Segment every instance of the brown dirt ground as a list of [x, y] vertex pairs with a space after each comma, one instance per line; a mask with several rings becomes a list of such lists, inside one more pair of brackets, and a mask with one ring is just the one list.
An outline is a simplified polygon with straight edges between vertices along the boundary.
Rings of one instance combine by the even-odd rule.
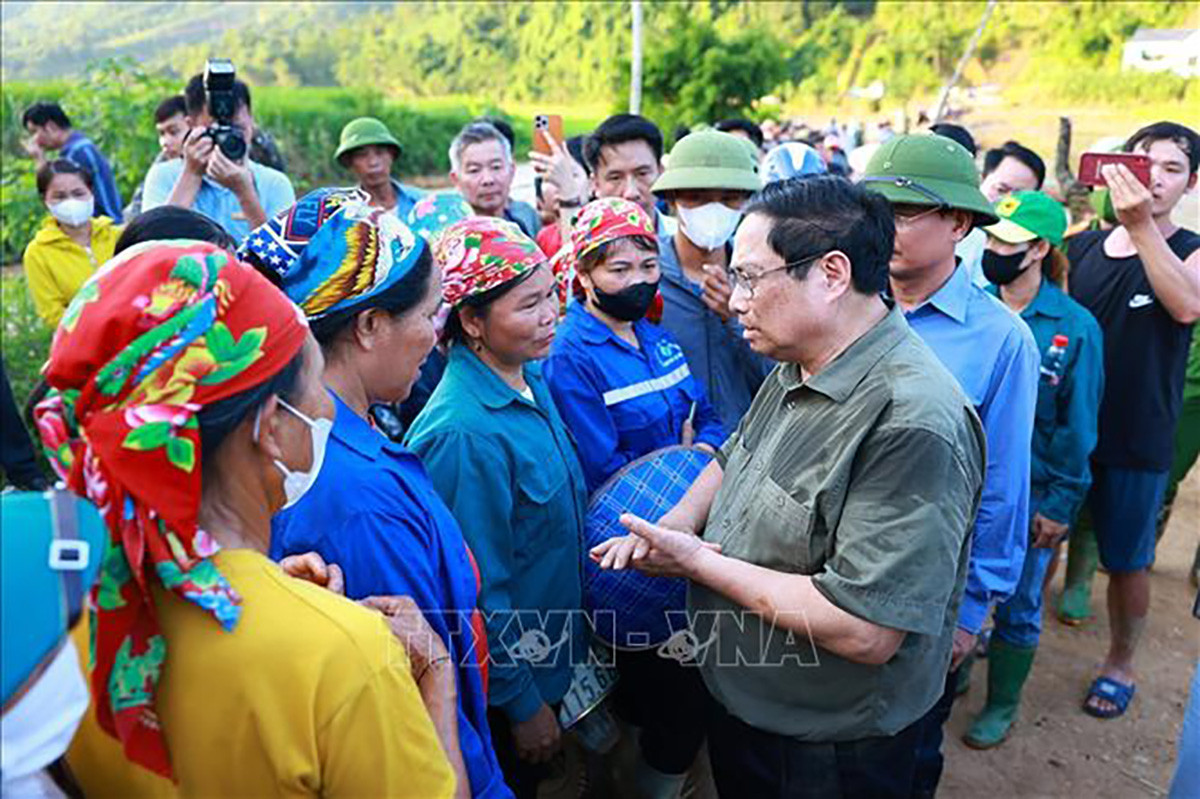
[[[1196, 592], [1187, 578], [1200, 534], [1200, 468], [1194, 468], [1179, 490], [1169, 526], [1158, 548], [1152, 579], [1152, 609], [1138, 655], [1139, 689], [1125, 717], [1113, 720], [1095, 720], [1079, 710], [1088, 685], [1107, 648], [1107, 616], [1103, 594], [1108, 580], [1102, 573], [1097, 576], [1092, 604], [1095, 619], [1083, 628], [1068, 628], [1048, 613], [1038, 654], [1022, 705], [1022, 714], [1008, 742], [991, 751], [978, 753], [962, 744], [961, 737], [982, 705], [986, 690], [986, 668], [975, 668], [970, 692], [957, 702], [948, 726], [945, 749], [947, 762], [939, 796], [945, 799], [982, 795], [1029, 797], [1092, 797], [1099, 799], [1165, 796], [1172, 776], [1178, 737], [1192, 672], [1200, 652], [1199, 623], [1190, 615]], [[1046, 603], [1062, 588], [1061, 568]]]

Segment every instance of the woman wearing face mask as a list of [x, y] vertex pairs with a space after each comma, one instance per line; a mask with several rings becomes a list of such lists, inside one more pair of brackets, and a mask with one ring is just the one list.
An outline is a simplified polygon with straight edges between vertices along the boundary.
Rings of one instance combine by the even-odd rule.
[[[568, 256], [585, 295], [571, 306], [544, 370], [556, 403], [575, 438], [589, 489], [593, 491], [625, 464], [666, 446], [696, 444], [712, 452], [724, 442], [723, 426], [670, 332], [643, 319], [659, 285], [658, 253], [653, 222], [639, 206], [623, 199], [605, 198], [584, 206], [573, 227]], [[617, 652], [616, 664], [621, 676], [615, 692], [619, 715], [637, 727], [639, 759], [631, 778], [631, 792], [640, 797], [677, 796], [703, 741], [704, 690], [698, 672], [652, 650]]]
[[56, 327], [75, 294], [98, 267], [111, 257], [122, 228], [105, 216], [94, 217], [93, 177], [87, 169], [66, 158], [44, 164], [38, 171], [36, 178], [38, 192], [49, 213], [35, 237], [25, 249], [23, 263], [31, 296], [38, 314], [50, 328]]
[[123, 783], [122, 769], [139, 768], [173, 780], [187, 795], [451, 796], [455, 778], [441, 750], [456, 740], [426, 714], [427, 691], [446, 682], [441, 652], [412, 646], [412, 662], [392, 635], [403, 626], [313, 585], [286, 577], [268, 558], [271, 513], [298, 500], [320, 471], [333, 408], [321, 385], [322, 353], [295, 307], [260, 275], [210, 243], [174, 241], [133, 246], [83, 286], [59, 327], [45, 372], [52, 391], [36, 408], [37, 428], [61, 478], [98, 507], [108, 529], [109, 542], [90, 603], [95, 711], [100, 727], [120, 742], [126, 759], [105, 762], [96, 783], [108, 791]]
[[479, 605], [486, 615], [490, 655], [489, 712], [493, 742], [508, 783], [518, 797], [535, 796], [561, 741], [556, 707], [569, 688], [573, 663], [585, 654], [587, 631], [581, 616], [581, 539], [585, 513], [585, 482], [572, 444], [536, 362], [549, 354], [561, 303], [558, 280], [537, 245], [509, 221], [474, 216], [447, 227], [434, 244], [435, 259], [443, 271], [443, 299], [452, 309], [445, 331], [451, 342], [445, 374], [405, 441], [421, 457], [438, 492], [448, 504], [475, 556], [483, 577]]
[[575, 439], [590, 493], [625, 464], [661, 447], [694, 443], [713, 451], [725, 441], [722, 424], [693, 375], [682, 350], [669, 331], [644, 321], [659, 286], [658, 250], [653, 221], [635, 204], [617, 197], [592, 201], [581, 211], [572, 230], [570, 250], [565, 253], [579, 279], [583, 295], [571, 305], [543, 370], [558, 408]]
[[1030, 542], [1020, 580], [1012, 596], [996, 608], [988, 658], [988, 694], [986, 706], [965, 735], [965, 742], [974, 748], [992, 748], [1005, 740], [1017, 715], [1022, 687], [1030, 672], [1040, 635], [1043, 578], [1058, 543], [1066, 536], [1092, 484], [1088, 460], [1097, 440], [1099, 407], [1103, 380], [1102, 330], [1090, 313], [1062, 290], [1068, 266], [1060, 247], [1067, 220], [1063, 207], [1040, 191], [1021, 191], [999, 200], [994, 206], [1000, 222], [984, 229], [988, 238], [982, 258], [983, 273], [993, 285], [988, 288], [1025, 321], [1033, 333], [1042, 356], [1032, 448], [1030, 508]]
[[716, 409], [726, 430], [734, 430], [773, 364], [750, 349], [741, 336], [741, 329], [729, 307], [731, 290], [726, 276], [733, 235], [741, 218], [741, 206], [761, 185], [757, 163], [740, 139], [727, 133], [701, 130], [679, 141], [668, 157], [667, 167], [651, 188], [656, 195], [667, 200], [679, 222], [676, 232], [659, 238], [659, 263], [663, 280], [661, 288], [664, 304], [662, 324], [682, 347], [692, 371]]
[[[374, 595], [410, 595], [448, 651], [457, 676], [459, 751], [451, 754], [451, 761], [464, 766], [469, 797], [510, 797], [490, 740], [482, 673], [476, 658], [486, 652], [481, 619], [475, 629], [477, 577], [461, 532], [415, 454], [373, 427], [368, 410], [376, 402], [390, 405], [406, 398], [436, 340], [435, 318], [441, 301], [441, 278], [424, 241], [386, 210], [368, 206], [368, 197], [354, 190], [318, 190], [249, 236], [243, 250], [245, 259], [281, 281], [283, 291], [304, 311], [325, 357], [324, 380], [336, 411], [323, 471], [304, 498], [272, 519], [272, 558], [314, 551], [342, 570], [346, 596], [356, 599]], [[319, 220], [316, 230], [302, 230], [305, 219]]]

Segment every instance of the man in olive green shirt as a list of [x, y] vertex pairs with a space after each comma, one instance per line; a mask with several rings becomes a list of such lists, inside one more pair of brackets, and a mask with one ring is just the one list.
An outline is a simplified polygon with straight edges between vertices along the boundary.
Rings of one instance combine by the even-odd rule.
[[731, 270], [734, 308], [751, 347], [781, 364], [767, 379], [742, 423], [684, 499], [655, 525], [628, 515], [623, 520], [633, 534], [607, 542], [591, 552], [602, 566], [689, 577], [695, 656], [713, 699], [708, 732], [714, 775], [722, 796], [785, 797], [804, 787], [805, 796], [907, 797], [911, 789], [919, 721], [942, 693], [968, 560], [969, 536], [983, 481], [984, 435], [974, 409], [936, 357], [882, 297], [895, 233], [886, 199], [835, 177], [775, 183], [753, 198], [736, 238]]

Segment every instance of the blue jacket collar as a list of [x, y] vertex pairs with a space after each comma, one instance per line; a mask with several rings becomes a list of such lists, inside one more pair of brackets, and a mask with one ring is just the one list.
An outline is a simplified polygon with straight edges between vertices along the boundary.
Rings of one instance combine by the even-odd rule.
[[326, 388], [335, 403], [335, 416], [332, 437], [371, 460], [375, 460], [384, 446], [389, 443], [387, 438], [356, 413], [331, 389]]
[[613, 334], [610, 328], [586, 310], [582, 300], [571, 304], [568, 309], [567, 316], [573, 325], [577, 326], [584, 342], [591, 344], [601, 344], [606, 342]]
[[[1044, 278], [1035, 299], [1019, 313], [1022, 318], [1028, 318], [1039, 315], [1051, 318], [1063, 318], [1067, 312], [1066, 295], [1059, 287], [1049, 280]], [[989, 285], [986, 290], [998, 298], [1000, 298], [999, 288], [993, 285]]]
[[[527, 403], [528, 401], [508, 385], [494, 372], [466, 345], [455, 343], [450, 348], [448, 359], [448, 369], [453, 368], [463, 376], [472, 394], [484, 405], [493, 409], [502, 408], [512, 403]], [[540, 377], [540, 363], [527, 363], [524, 367], [525, 377], [536, 397], [541, 393], [535, 383]]]
[[[590, 344], [601, 344], [611, 341], [629, 347], [627, 343], [621, 339], [602, 321], [589, 312], [582, 301], [573, 303], [568, 309], [567, 316], [578, 328], [583, 341]], [[642, 339], [642, 327], [646, 324], [645, 320], [637, 320], [633, 324], [639, 339]]]

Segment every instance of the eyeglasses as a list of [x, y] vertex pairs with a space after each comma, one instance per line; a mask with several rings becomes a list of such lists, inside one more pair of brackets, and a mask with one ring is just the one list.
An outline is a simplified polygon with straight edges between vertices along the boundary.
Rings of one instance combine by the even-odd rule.
[[786, 263], [780, 266], [767, 269], [752, 275], [746, 272], [741, 267], [729, 267], [727, 271], [730, 284], [731, 291], [736, 291], [739, 287], [744, 288], [752, 299], [755, 295], [756, 287], [763, 277], [773, 273], [805, 265], [823, 257], [826, 253], [822, 252], [802, 259]]
[[911, 225], [921, 219], [944, 210], [942, 207], [934, 206], [916, 212], [900, 213], [893, 209], [894, 224], [898, 227], [906, 227]]

